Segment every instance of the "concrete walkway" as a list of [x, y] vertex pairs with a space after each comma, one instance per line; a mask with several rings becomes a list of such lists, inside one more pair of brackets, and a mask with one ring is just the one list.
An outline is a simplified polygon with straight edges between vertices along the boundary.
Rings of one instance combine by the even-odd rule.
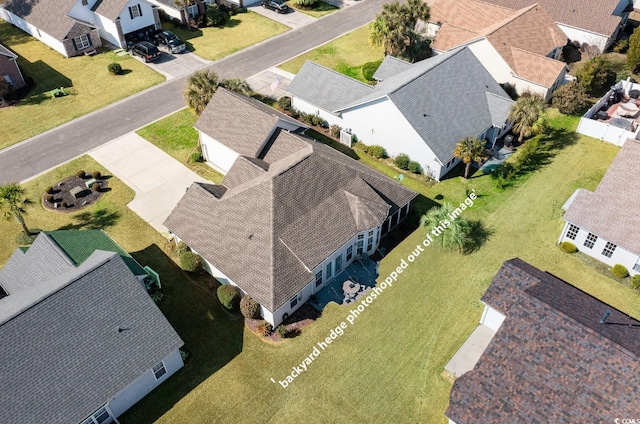
[[112, 173], [135, 191], [135, 198], [127, 206], [163, 235], [169, 232], [162, 224], [180, 200], [189, 186], [195, 181], [207, 181], [155, 146], [133, 132], [124, 135], [88, 153]]
[[488, 346], [495, 334], [493, 330], [481, 323], [469, 337], [447, 364], [444, 371], [448, 372], [453, 379], [457, 378], [469, 371], [472, 370]]

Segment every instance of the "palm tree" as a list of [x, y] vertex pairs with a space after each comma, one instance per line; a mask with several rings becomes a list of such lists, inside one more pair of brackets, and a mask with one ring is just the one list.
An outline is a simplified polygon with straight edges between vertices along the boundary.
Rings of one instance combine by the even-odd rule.
[[250, 87], [247, 82], [240, 78], [225, 78], [218, 84], [228, 90], [248, 96], [250, 95], [252, 91]]
[[11, 183], [4, 186], [0, 186], [0, 209], [1, 207], [3, 217], [8, 220], [12, 217], [21, 225], [24, 232], [28, 237], [32, 234], [28, 227], [27, 228], [23, 215], [27, 213], [25, 207], [31, 205], [33, 202], [25, 196], [25, 190], [16, 183]]
[[483, 140], [476, 137], [468, 137], [459, 141], [453, 152], [454, 156], [461, 159], [466, 164], [464, 178], [467, 179], [472, 161], [479, 163], [487, 159], [486, 149]]
[[426, 214], [422, 216], [420, 222], [422, 227], [427, 229], [427, 232], [439, 239], [441, 247], [447, 250], [455, 250], [464, 251], [469, 239], [472, 228], [468, 221], [464, 218], [458, 215], [453, 215], [455, 208], [449, 203], [445, 203], [441, 206], [430, 209]]
[[186, 103], [189, 108], [195, 111], [196, 115], [200, 115], [217, 89], [219, 83], [217, 74], [214, 72], [209, 70], [205, 70], [194, 73], [187, 81], [185, 92], [184, 94]]
[[544, 99], [539, 94], [525, 93], [519, 97], [513, 105], [508, 116], [508, 120], [513, 122], [513, 130], [519, 133], [518, 141], [522, 142], [525, 137], [538, 134], [544, 131], [546, 127], [546, 121], [544, 114], [546, 107]]

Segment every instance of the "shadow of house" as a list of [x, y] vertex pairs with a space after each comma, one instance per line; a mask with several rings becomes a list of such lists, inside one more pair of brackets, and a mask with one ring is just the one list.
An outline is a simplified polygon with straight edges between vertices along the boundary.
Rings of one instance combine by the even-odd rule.
[[117, 212], [111, 212], [106, 209], [100, 209], [93, 212], [83, 212], [76, 214], [73, 218], [76, 222], [65, 225], [59, 228], [59, 230], [84, 229], [104, 229], [116, 225], [120, 219], [121, 215]]
[[18, 59], [18, 63], [24, 74], [26, 80], [32, 80], [34, 84], [27, 93], [25, 99], [21, 101], [21, 104], [38, 104], [45, 100], [50, 99], [49, 91], [63, 87], [67, 88], [73, 86], [73, 81], [66, 76], [50, 66], [45, 62], [41, 60], [30, 62], [21, 56]]
[[156, 244], [131, 254], [140, 263], [149, 266], [159, 273], [162, 283], [162, 290], [167, 297], [157, 304], [171, 325], [173, 326], [185, 343], [184, 348], [189, 354], [184, 367], [168, 380], [119, 418], [122, 423], [153, 423], [201, 383], [227, 364], [243, 351], [244, 319], [240, 313], [230, 313], [222, 307], [220, 303], [208, 294], [204, 294], [198, 281], [200, 277], [188, 275], [177, 266]]

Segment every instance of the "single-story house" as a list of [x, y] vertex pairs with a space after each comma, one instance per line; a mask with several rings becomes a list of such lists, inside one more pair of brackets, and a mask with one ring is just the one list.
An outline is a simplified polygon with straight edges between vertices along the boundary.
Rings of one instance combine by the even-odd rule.
[[468, 46], [496, 81], [502, 84], [509, 83], [520, 93], [527, 91], [539, 94], [548, 101], [556, 88], [562, 84], [569, 69], [565, 63], [559, 60], [563, 48], [567, 43], [567, 37], [541, 5], [533, 4], [518, 10], [509, 9], [479, 0], [438, 0], [432, 8], [427, 29], [429, 34], [434, 38], [431, 46], [436, 53], [441, 53], [463, 46]]
[[637, 212], [640, 203], [635, 178], [640, 160], [640, 140], [629, 139], [625, 142], [594, 192], [584, 189], [577, 189], [563, 206], [565, 224], [559, 239], [559, 243], [566, 241], [573, 243], [582, 252], [610, 266], [621, 264], [632, 274], [640, 273], [640, 217]]
[[599, 0], [595, 1], [573, 0], [484, 0], [490, 3], [512, 9], [517, 10], [536, 4], [543, 7], [551, 16], [566, 35], [569, 40], [597, 47], [603, 53], [617, 38], [620, 31], [626, 24], [629, 12], [633, 10], [628, 0]]
[[128, 41], [144, 33], [161, 28], [157, 7], [145, 0], [40, 0], [36, 2], [26, 2], [18, 0], [5, 0], [4, 4], [0, 5], [0, 17], [31, 35], [67, 57], [77, 56], [93, 51], [102, 45], [102, 39], [115, 46], [126, 49]]
[[179, 19], [182, 23], [186, 24], [189, 18], [194, 18], [199, 15], [205, 13], [207, 5], [216, 3], [215, 0], [194, 0], [184, 8], [179, 7], [175, 4], [175, 0], [146, 0], [157, 6], [171, 18]]
[[[79, 264], [65, 252], [72, 250], [57, 234], [41, 233], [30, 247], [18, 249], [0, 271], [0, 353], [3, 359], [0, 365], [0, 390], [3, 394], [2, 419], [3, 424], [17, 424], [45, 422], [52, 424], [106, 424], [116, 422], [116, 418], [154, 389], [184, 365], [179, 349], [183, 342], [135, 276], [121, 254], [102, 250], [94, 250]], [[84, 246], [79, 245], [75, 258], [84, 257]]]
[[482, 298], [485, 308], [503, 317], [503, 322], [479, 360], [471, 370], [456, 379], [450, 394], [450, 402], [445, 414], [450, 424], [491, 423], [511, 423], [616, 422], [628, 417], [636, 417], [640, 404], [637, 393], [640, 382], [640, 339], [637, 335], [639, 321], [569, 284], [518, 259], [513, 259], [504, 263]]
[[16, 89], [23, 88], [26, 84], [23, 75], [18, 65], [17, 60], [18, 56], [1, 43], [0, 44], [0, 77], [1, 77], [8, 82]]
[[415, 192], [325, 145], [303, 136], [292, 129], [291, 119], [253, 99], [219, 88], [202, 114], [196, 127], [227, 149], [235, 158], [220, 185], [194, 182], [164, 223], [171, 232], [202, 257], [205, 269], [223, 284], [233, 284], [261, 304], [262, 317], [276, 327], [361, 255], [372, 255], [378, 247], [381, 238], [407, 217]]
[[439, 180], [461, 160], [452, 154], [458, 142], [465, 137], [475, 136], [493, 142], [508, 131], [507, 117], [513, 102], [469, 48], [464, 47], [412, 64], [402, 64], [396, 59], [386, 57], [375, 76], [380, 82], [374, 86], [366, 84], [309, 61], [304, 64], [287, 89], [292, 99], [292, 106], [300, 111], [319, 115], [329, 123], [338, 125], [349, 135], [348, 142], [353, 138], [367, 145], [381, 145], [392, 157], [403, 152], [419, 163], [430, 177]]

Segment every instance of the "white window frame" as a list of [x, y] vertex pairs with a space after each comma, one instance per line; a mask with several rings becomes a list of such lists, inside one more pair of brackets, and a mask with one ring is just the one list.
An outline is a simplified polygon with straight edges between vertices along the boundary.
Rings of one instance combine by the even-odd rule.
[[617, 247], [617, 245], [613, 243], [609, 242], [608, 241], [603, 249], [602, 254], [602, 255], [606, 257], [611, 258]]
[[569, 224], [569, 228], [568, 228], [566, 236], [567, 238], [572, 240], [576, 240], [577, 235], [579, 232], [580, 228], [576, 226], [573, 224]]
[[583, 245], [588, 248], [591, 249], [592, 249], [598, 239], [598, 236], [592, 233], [588, 233], [587, 237]]
[[191, 18], [195, 18], [199, 13], [198, 6], [197, 4], [194, 4], [187, 6], [186, 11], [187, 11], [187, 15]]
[[161, 362], [152, 368], [152, 371], [156, 380], [158, 380], [168, 373], [167, 372], [165, 365], [163, 361], [161, 361]]
[[90, 42], [89, 37], [87, 34], [83, 34], [74, 38], [74, 39], [76, 50], [82, 50], [87, 48], [91, 46]]
[[298, 301], [297, 293], [295, 296], [290, 299], [290, 309], [292, 309], [297, 305]]
[[[110, 419], [112, 423], [115, 417], [114, 417], [109, 410], [106, 405], [100, 408], [89, 417], [80, 423], [83, 424], [102, 424], [106, 422]], [[106, 419], [99, 421], [99, 417], [103, 415], [105, 412], [107, 415]]]
[[135, 5], [129, 7], [130, 15], [131, 19], [134, 19], [142, 16], [142, 15], [139, 3]]
[[322, 285], [323, 277], [323, 271], [321, 268], [315, 275], [315, 287], [320, 287], [318, 286]]

